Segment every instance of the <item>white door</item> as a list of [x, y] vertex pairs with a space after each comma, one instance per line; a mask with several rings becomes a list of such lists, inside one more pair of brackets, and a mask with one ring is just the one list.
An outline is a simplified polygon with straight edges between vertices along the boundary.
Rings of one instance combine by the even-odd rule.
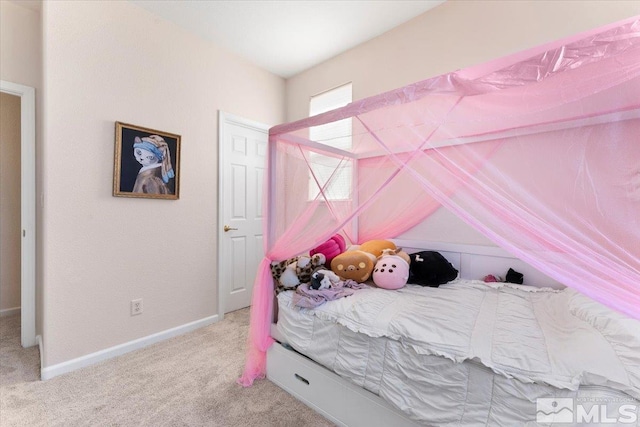
[[222, 313], [227, 313], [250, 305], [253, 287], [259, 262], [264, 257], [262, 223], [263, 184], [266, 162], [268, 135], [268, 126], [225, 113], [220, 111], [219, 120], [219, 157], [220, 161], [219, 218], [219, 292]]

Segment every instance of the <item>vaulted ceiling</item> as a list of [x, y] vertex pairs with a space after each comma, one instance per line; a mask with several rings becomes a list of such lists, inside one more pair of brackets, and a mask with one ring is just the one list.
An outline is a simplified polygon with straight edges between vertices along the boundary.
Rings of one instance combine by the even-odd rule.
[[129, 0], [137, 5], [177, 24], [233, 52], [255, 64], [280, 76], [287, 78], [380, 35], [444, 2], [444, 0], [388, 0], [322, 1], [288, 0], [216, 0], [212, 1], [194, 0], [173, 1], [165, 0]]

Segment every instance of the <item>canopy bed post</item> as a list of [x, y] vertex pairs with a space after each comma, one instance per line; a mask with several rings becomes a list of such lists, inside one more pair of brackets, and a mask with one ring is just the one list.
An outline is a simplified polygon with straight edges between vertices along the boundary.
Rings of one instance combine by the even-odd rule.
[[[354, 208], [359, 206], [359, 190], [358, 179], [359, 177], [358, 172], [359, 160], [356, 156], [353, 160], [352, 177], [352, 204]], [[352, 235], [354, 240], [352, 243], [356, 244], [359, 239], [359, 223], [358, 216], [355, 216], [352, 221]]]
[[275, 233], [275, 221], [274, 221], [276, 210], [275, 211], [274, 193], [276, 182], [276, 160], [277, 146], [275, 137], [270, 137], [269, 142], [267, 166], [269, 175], [267, 181], [267, 201], [266, 211], [267, 215], [264, 216], [264, 220], [267, 221], [267, 227], [264, 227], [267, 233], [266, 242], [267, 250], [271, 249], [274, 245]]

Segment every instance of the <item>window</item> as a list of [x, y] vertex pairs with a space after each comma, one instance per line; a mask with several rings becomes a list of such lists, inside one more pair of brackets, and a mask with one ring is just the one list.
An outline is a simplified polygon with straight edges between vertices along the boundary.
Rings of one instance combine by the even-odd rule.
[[[324, 193], [328, 200], [348, 200], [351, 192], [352, 168], [350, 159], [341, 159], [312, 152], [309, 156], [312, 171], [309, 175], [309, 200], [315, 200], [320, 192], [317, 184], [324, 188], [331, 177], [331, 180]], [[352, 149], [352, 118], [345, 119], [310, 128], [310, 139], [337, 148], [348, 150]], [[352, 84], [348, 83], [310, 98], [310, 117], [319, 114], [348, 105], [352, 100]]]

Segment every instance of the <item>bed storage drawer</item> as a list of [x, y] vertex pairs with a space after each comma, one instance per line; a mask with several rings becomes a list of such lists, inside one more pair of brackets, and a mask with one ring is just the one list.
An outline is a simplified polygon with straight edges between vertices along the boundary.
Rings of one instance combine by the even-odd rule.
[[267, 361], [267, 378], [318, 412], [338, 425], [352, 427], [386, 427], [390, 426], [399, 427], [414, 427], [418, 425], [409, 419], [378, 397], [338, 376], [334, 373], [301, 355], [284, 347], [277, 342], [268, 350]]
[[315, 410], [339, 425], [343, 423], [345, 406], [344, 402], [346, 391], [345, 387], [330, 377], [330, 371], [298, 354], [284, 347], [276, 342], [269, 348], [267, 359], [267, 378]]

